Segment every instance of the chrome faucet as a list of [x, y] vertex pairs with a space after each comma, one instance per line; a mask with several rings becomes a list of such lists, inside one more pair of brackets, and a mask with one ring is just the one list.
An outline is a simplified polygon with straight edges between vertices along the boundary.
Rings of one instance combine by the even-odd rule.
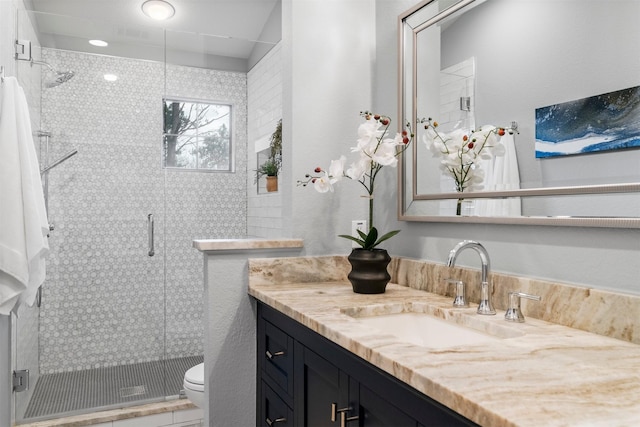
[[468, 248], [470, 248], [476, 251], [480, 257], [482, 265], [481, 278], [481, 296], [479, 305], [477, 311], [478, 314], [487, 315], [495, 315], [496, 313], [491, 302], [491, 286], [488, 280], [488, 275], [490, 267], [490, 262], [488, 252], [479, 242], [466, 240], [459, 243], [450, 251], [447, 263], [447, 266], [454, 267], [459, 253]]

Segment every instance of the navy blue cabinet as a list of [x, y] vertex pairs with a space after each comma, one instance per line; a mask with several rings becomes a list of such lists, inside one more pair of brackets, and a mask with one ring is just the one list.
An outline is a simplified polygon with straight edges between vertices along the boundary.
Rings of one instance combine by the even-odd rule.
[[477, 425], [472, 422], [299, 323], [259, 301], [258, 305], [257, 336], [257, 426], [338, 427], [426, 427], [437, 426], [448, 427]]

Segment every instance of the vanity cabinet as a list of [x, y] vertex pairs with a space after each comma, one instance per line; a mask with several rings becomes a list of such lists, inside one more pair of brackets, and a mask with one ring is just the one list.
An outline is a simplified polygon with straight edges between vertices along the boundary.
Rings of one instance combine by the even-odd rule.
[[476, 426], [472, 422], [306, 327], [265, 304], [258, 302], [257, 334], [257, 425], [270, 427], [293, 426], [379, 427], [424, 426]]

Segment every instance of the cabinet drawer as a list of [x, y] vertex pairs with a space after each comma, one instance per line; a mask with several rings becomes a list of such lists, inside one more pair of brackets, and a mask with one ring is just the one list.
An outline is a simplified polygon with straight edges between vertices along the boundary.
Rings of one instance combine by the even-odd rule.
[[286, 404], [276, 393], [276, 392], [263, 381], [261, 382], [261, 396], [262, 402], [260, 402], [261, 414], [258, 414], [258, 426], [271, 427], [282, 427], [293, 426], [293, 412]]
[[293, 395], [293, 339], [288, 335], [268, 321], [265, 324], [265, 338], [264, 340], [265, 346], [263, 354], [262, 353], [264, 370], [268, 377], [290, 395]]

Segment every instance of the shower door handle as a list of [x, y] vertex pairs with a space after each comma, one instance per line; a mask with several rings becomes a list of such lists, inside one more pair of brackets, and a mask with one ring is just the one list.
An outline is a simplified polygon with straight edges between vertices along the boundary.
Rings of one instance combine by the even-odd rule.
[[149, 249], [148, 252], [148, 256], [151, 257], [155, 255], [154, 246], [154, 221], [153, 214], [148, 214], [148, 245]]

